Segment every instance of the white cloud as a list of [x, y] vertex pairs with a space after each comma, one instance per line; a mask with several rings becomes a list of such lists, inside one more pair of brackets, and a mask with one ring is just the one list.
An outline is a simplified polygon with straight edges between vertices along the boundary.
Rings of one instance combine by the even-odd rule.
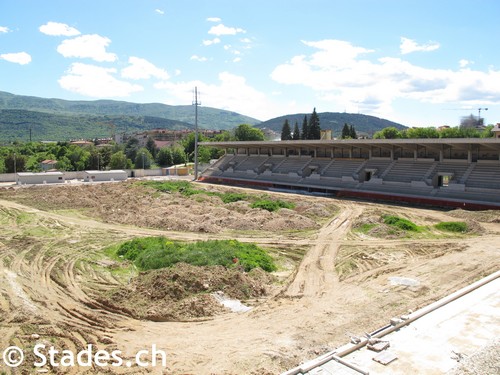
[[96, 34], [92, 34], [90, 35], [84, 35], [71, 39], [64, 40], [58, 47], [57, 51], [65, 57], [90, 58], [96, 61], [101, 62], [105, 61], [112, 62], [117, 60], [117, 54], [106, 52], [106, 49], [112, 40], [109, 39]]
[[39, 27], [39, 31], [46, 35], [55, 36], [73, 36], [80, 35], [80, 32], [76, 29], [68, 25], [63, 23], [53, 22], [47, 22], [46, 24]]
[[210, 17], [206, 19], [206, 21], [211, 22], [220, 22], [221, 20], [221, 18], [215, 17]]
[[11, 30], [9, 28], [4, 26], [0, 26], [0, 33], [7, 33]]
[[201, 43], [203, 43], [203, 45], [208, 46], [220, 43], [221, 41], [220, 39], [216, 37], [217, 38], [215, 38], [211, 40], [205, 40]]
[[406, 54], [419, 51], [426, 52], [436, 50], [440, 48], [440, 44], [436, 42], [431, 41], [426, 44], [423, 44], [419, 45], [416, 41], [403, 37], [401, 37], [401, 42], [400, 46], [401, 54]]
[[142, 91], [143, 87], [139, 85], [116, 79], [114, 75], [117, 73], [116, 69], [110, 68], [105, 68], [93, 65], [78, 63], [73, 63], [65, 73], [58, 81], [59, 85], [64, 89], [89, 97], [102, 98], [125, 97], [134, 92]]
[[155, 9], [155, 11], [157, 14], [164, 15], [165, 12], [163, 10], [159, 9]]
[[459, 62], [459, 64], [460, 68], [464, 68], [471, 64], [472, 62], [468, 60], [464, 59], [461, 59]]
[[192, 55], [190, 58], [190, 60], [192, 60], [202, 62], [208, 61], [208, 58], [201, 56], [196, 55]]
[[0, 54], [0, 59], [6, 60], [6, 61], [23, 65], [29, 64], [32, 60], [31, 56], [28, 53], [24, 52], [21, 52], [17, 53], [12, 53]]
[[121, 75], [122, 77], [136, 80], [141, 79], [148, 79], [152, 77], [162, 79], [168, 79], [169, 75], [166, 70], [156, 67], [155, 65], [144, 59], [136, 57], [130, 57], [128, 61], [130, 65], [128, 67], [121, 69]]
[[232, 62], [237, 63], [241, 61], [241, 58], [239, 57], [237, 57], [233, 59]]
[[218, 24], [217, 26], [212, 26], [208, 32], [210, 34], [219, 36], [224, 35], [235, 35], [239, 33], [246, 33], [246, 31], [245, 30], [240, 28], [228, 27], [222, 24]]
[[500, 72], [491, 69], [487, 72], [474, 71], [467, 69], [454, 70], [444, 69], [430, 69], [418, 66], [399, 58], [387, 57], [370, 60], [372, 50], [352, 45], [348, 42], [335, 40], [324, 40], [303, 43], [315, 49], [311, 54], [294, 56], [288, 62], [278, 65], [271, 74], [272, 79], [281, 84], [302, 86], [310, 89], [316, 93], [317, 98], [341, 109], [359, 110], [365, 113], [382, 114], [386, 117], [392, 113], [393, 102], [397, 99], [407, 99], [430, 103], [500, 103]]

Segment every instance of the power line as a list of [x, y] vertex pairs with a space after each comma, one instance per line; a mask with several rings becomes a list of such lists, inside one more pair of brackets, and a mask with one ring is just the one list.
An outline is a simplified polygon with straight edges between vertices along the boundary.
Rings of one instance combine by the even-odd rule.
[[194, 159], [194, 180], [196, 181], [198, 178], [198, 106], [201, 105], [201, 102], [198, 102], [198, 94], [197, 87], [195, 87], [194, 92], [194, 100], [192, 104], [195, 106], [195, 137], [194, 154], [195, 152]]

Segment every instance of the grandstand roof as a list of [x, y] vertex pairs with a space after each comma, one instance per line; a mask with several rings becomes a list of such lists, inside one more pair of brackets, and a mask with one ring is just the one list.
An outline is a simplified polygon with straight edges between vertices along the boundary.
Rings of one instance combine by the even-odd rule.
[[433, 148], [439, 148], [445, 146], [467, 150], [471, 145], [478, 145], [500, 151], [500, 139], [494, 138], [426, 138], [424, 139], [352, 139], [330, 140], [307, 140], [285, 141], [238, 141], [216, 142], [201, 142], [200, 145], [204, 145], [221, 148], [254, 147], [329, 147], [348, 148], [353, 147], [366, 148], [375, 147], [390, 148], [394, 147], [411, 148], [417, 146], [423, 146]]

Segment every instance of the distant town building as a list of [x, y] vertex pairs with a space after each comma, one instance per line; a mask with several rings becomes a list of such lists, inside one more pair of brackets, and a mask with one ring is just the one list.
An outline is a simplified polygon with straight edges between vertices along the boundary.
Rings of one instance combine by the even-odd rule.
[[44, 171], [55, 170], [56, 168], [57, 160], [53, 160], [47, 159], [45, 160], [41, 161], [39, 165], [42, 171]]
[[497, 123], [492, 129], [493, 135], [494, 133], [494, 138], [500, 138], [500, 123]]

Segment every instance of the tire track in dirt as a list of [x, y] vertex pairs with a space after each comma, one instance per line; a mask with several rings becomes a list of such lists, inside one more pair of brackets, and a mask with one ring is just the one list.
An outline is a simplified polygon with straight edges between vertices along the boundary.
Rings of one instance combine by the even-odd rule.
[[312, 297], [322, 296], [332, 291], [338, 282], [338, 278], [335, 272], [335, 258], [342, 239], [348, 232], [354, 218], [361, 214], [362, 210], [351, 206], [347, 206], [340, 215], [323, 226], [319, 231], [313, 246], [305, 255], [297, 270], [294, 278], [285, 291], [284, 295], [290, 297], [301, 297], [305, 296]]

